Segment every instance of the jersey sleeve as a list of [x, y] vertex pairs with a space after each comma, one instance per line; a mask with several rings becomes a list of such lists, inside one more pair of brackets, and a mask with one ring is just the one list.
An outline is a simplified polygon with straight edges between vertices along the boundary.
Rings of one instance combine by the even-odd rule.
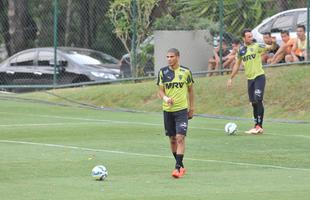
[[187, 78], [186, 83], [188, 86], [192, 85], [194, 82], [192, 74], [190, 70], [188, 70], [188, 74]]
[[258, 45], [257, 50], [258, 53], [263, 53], [267, 51], [267, 49], [268, 51], [270, 47], [264, 44], [258, 44], [257, 47]]
[[159, 70], [158, 74], [157, 85], [159, 86], [163, 86], [163, 75], [162, 70]]
[[236, 56], [238, 60], [241, 60], [242, 59], [242, 55], [243, 57], [247, 52], [247, 47], [245, 46], [240, 46], [239, 50], [237, 51], [237, 55]]

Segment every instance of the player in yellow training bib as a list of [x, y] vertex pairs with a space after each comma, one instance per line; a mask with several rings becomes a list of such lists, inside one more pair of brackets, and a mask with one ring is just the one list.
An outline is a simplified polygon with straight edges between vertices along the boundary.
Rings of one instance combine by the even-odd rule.
[[244, 64], [245, 74], [248, 80], [248, 96], [253, 108], [254, 122], [254, 127], [245, 133], [254, 134], [263, 134], [263, 123], [264, 113], [263, 98], [265, 86], [266, 79], [265, 78], [265, 73], [263, 69], [261, 55], [267, 51], [273, 49], [275, 44], [275, 40], [271, 45], [260, 44], [253, 42], [253, 36], [250, 29], [244, 29], [242, 33], [244, 44], [240, 48], [238, 53], [237, 60], [233, 68], [231, 76], [227, 83], [227, 87], [230, 88], [232, 85], [232, 80], [236, 75], [239, 69], [241, 62]]
[[164, 119], [165, 134], [169, 137], [170, 141], [171, 150], [175, 158], [176, 162], [175, 168], [172, 173], [173, 178], [178, 178], [182, 177], [185, 173], [185, 169], [183, 164], [183, 160], [185, 149], [185, 137], [187, 132], [188, 124], [188, 119], [191, 119], [193, 117], [194, 105], [193, 79], [191, 71], [187, 67], [180, 66], [179, 61], [180, 54], [178, 50], [174, 48], [168, 50], [167, 56], [168, 66], [161, 68], [158, 74], [158, 79], [157, 84], [159, 87], [159, 96], [163, 99], [163, 103], [162, 103]]

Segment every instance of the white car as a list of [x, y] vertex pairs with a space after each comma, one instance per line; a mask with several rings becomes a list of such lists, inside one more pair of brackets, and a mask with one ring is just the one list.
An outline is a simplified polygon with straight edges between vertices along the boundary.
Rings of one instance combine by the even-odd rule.
[[289, 31], [291, 37], [296, 37], [296, 31], [297, 25], [303, 25], [307, 26], [307, 8], [300, 8], [298, 9], [294, 9], [281, 12], [270, 17], [266, 19], [260, 24], [252, 30], [253, 36], [259, 43], [263, 43], [263, 33], [270, 32], [271, 32], [272, 36], [275, 36], [278, 44], [282, 43], [280, 32], [283, 30]]

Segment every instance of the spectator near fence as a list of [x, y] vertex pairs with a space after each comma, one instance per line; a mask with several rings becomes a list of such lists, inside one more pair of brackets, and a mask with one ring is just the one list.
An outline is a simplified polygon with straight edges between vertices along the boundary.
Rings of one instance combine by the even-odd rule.
[[297, 39], [296, 39], [292, 48], [291, 55], [286, 57], [287, 62], [298, 62], [307, 60], [307, 43], [306, 32], [305, 34], [306, 29], [304, 25], [298, 25], [297, 28]]
[[292, 49], [295, 42], [295, 39], [290, 37], [289, 32], [285, 30], [286, 31], [281, 31], [281, 35], [282, 43], [280, 47], [276, 53], [273, 57], [271, 61], [271, 64], [282, 63], [286, 62], [286, 60], [291, 54]]
[[[214, 47], [213, 54], [214, 54], [212, 58], [209, 59], [208, 66], [208, 71], [219, 70], [220, 62], [220, 48], [218, 45], [215, 49]], [[224, 64], [227, 60], [230, 53], [226, 40], [223, 39], [222, 42], [222, 61]], [[210, 71], [209, 76], [212, 76], [213, 74], [213, 72], [211, 72]], [[218, 73], [219, 72], [215, 73], [218, 74]]]
[[234, 39], [232, 42], [232, 48], [230, 52], [227, 56], [227, 59], [223, 64], [224, 69], [232, 69], [232, 68], [235, 63], [236, 58], [238, 50], [239, 50], [240, 46], [240, 40], [238, 39]]
[[[272, 49], [268, 51], [267, 51], [263, 54], [262, 55], [262, 63], [265, 64], [269, 64], [271, 63], [272, 59], [278, 50], [279, 49], [279, 45], [277, 44], [275, 44], [274, 49]], [[272, 45], [275, 41], [276, 43], [276, 41], [275, 37], [272, 37], [270, 32], [267, 32], [263, 34], [263, 39], [265, 44], [268, 45]]]

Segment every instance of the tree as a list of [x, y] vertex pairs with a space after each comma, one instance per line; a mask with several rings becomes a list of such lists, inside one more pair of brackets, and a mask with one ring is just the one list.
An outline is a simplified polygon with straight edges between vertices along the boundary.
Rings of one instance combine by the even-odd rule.
[[[128, 53], [130, 52], [131, 48], [132, 35], [133, 31], [131, 26], [133, 21], [133, 16], [131, 4], [131, 0], [115, 0], [110, 6], [109, 12], [108, 14], [111, 21], [114, 27], [114, 30], [117, 36], [122, 42], [124, 46]], [[150, 33], [151, 29], [150, 27], [151, 23], [150, 17], [154, 8], [157, 4], [159, 0], [138, 0], [137, 19], [136, 17], [137, 22], [137, 26], [136, 30], [137, 36], [136, 45], [138, 46], [146, 37]]]
[[[223, 6], [224, 16], [224, 26], [225, 30], [234, 34], [239, 35], [241, 31], [245, 28], [252, 28], [256, 25], [260, 23], [267, 15], [264, 11], [264, 6], [270, 1], [266, 0], [223, 0], [224, 8]], [[219, 22], [219, 9], [220, 9], [219, 5], [220, 1], [218, 0], [180, 0], [180, 2], [183, 6], [183, 12], [192, 12], [197, 13], [197, 17], [206, 17], [215, 22]]]

